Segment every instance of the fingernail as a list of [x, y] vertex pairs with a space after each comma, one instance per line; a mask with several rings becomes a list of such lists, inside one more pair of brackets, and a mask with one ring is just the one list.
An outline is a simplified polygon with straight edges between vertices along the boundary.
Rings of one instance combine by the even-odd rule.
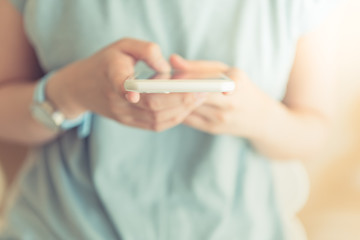
[[227, 96], [233, 94], [233, 92], [223, 92], [223, 95]]
[[128, 102], [129, 101], [131, 103], [137, 103], [140, 99], [140, 95], [137, 93], [131, 92], [129, 92], [125, 94], [125, 96]]
[[127, 101], [131, 102], [130, 94], [128, 92], [127, 94], [126, 92], [125, 97], [127, 100]]

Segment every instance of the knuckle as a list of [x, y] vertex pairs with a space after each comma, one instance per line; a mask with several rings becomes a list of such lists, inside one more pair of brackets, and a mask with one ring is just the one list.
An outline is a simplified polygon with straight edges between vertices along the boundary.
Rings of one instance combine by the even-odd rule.
[[154, 111], [157, 111], [161, 109], [161, 102], [159, 100], [155, 99], [148, 99], [146, 102], [146, 108], [147, 106], [150, 110]]
[[117, 121], [118, 122], [125, 124], [128, 122], [127, 119], [128, 121], [128, 117], [123, 114], [125, 113], [123, 113], [117, 109], [113, 109], [111, 113], [113, 115], [113, 119]]
[[145, 100], [144, 98], [143, 105], [146, 109], [152, 110], [151, 107], [151, 103], [152, 105], [151, 100], [152, 99], [146, 98]]
[[217, 112], [216, 117], [217, 122], [221, 123], [225, 121], [225, 118], [223, 113], [221, 112], [222, 113], [218, 113]]
[[225, 112], [220, 112], [222, 113], [218, 113], [216, 116], [218, 122], [222, 124], [227, 123], [229, 120], [229, 114], [228, 114]]
[[122, 113], [124, 112], [119, 112], [119, 111], [115, 114], [115, 118], [114, 119], [118, 122], [125, 125], [132, 125], [136, 122], [134, 116], [127, 114]]
[[150, 113], [151, 119], [154, 123], [158, 123], [161, 122], [162, 118], [161, 113], [156, 111], [151, 111]]
[[177, 125], [177, 124], [179, 120], [179, 118], [177, 117], [175, 117], [169, 120], [169, 124], [173, 125]]
[[122, 116], [121, 119], [122, 123], [127, 124], [128, 124], [132, 123], [134, 119], [132, 119], [134, 118], [128, 115], [126, 116]]
[[147, 42], [144, 47], [144, 51], [146, 55], [151, 55], [149, 56], [156, 55], [159, 51], [160, 53], [160, 46], [158, 44], [151, 42]]
[[125, 124], [126, 123], [124, 117], [118, 112], [112, 112], [113, 116], [113, 119], [118, 122]]
[[178, 116], [174, 118], [173, 117], [172, 124], [176, 125], [181, 123], [183, 121], [184, 117], [185, 116]]

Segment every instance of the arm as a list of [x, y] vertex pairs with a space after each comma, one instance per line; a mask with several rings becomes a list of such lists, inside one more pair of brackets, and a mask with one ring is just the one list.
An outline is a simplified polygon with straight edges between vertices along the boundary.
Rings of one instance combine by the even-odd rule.
[[[137, 93], [124, 92], [123, 83], [132, 72], [137, 61], [142, 60], [150, 67], [158, 71], [170, 71], [170, 66], [163, 56], [160, 47], [154, 43], [133, 39], [122, 39], [99, 51], [89, 58], [72, 63], [57, 71], [51, 78], [46, 86], [46, 93], [47, 99], [68, 118], [74, 118], [86, 111], [90, 111], [129, 126], [157, 131], [161, 131], [179, 124], [198, 104], [199, 100], [194, 93], [165, 94], [150, 94], [141, 96]], [[58, 136], [33, 120], [29, 110], [32, 100], [33, 93], [37, 80], [43, 75], [34, 52], [25, 35], [21, 16], [7, 0], [0, 0], [0, 117], [0, 138], [26, 144], [41, 144]]]
[[[186, 119], [185, 123], [200, 130], [215, 134], [229, 134], [247, 138], [258, 151], [267, 156], [274, 159], [282, 159], [305, 158], [322, 148], [326, 143], [333, 116], [335, 83], [335, 56], [337, 44], [336, 42], [340, 15], [340, 11], [328, 18], [328, 21], [315, 31], [304, 36], [298, 42], [296, 57], [288, 85], [286, 96], [283, 102], [275, 101], [263, 92], [249, 80], [245, 73], [239, 70], [230, 71], [229, 76], [240, 86], [231, 95], [210, 94], [204, 104], [195, 111]], [[206, 66], [205, 62], [195, 62], [182, 60], [177, 57], [172, 57], [172, 63], [174, 67], [184, 70], [207, 68], [213, 64]]]
[[329, 17], [325, 23], [316, 30], [302, 37], [298, 42], [297, 53], [289, 81], [286, 95], [282, 103], [271, 103], [270, 99], [266, 107], [268, 111], [265, 116], [268, 121], [263, 127], [263, 134], [261, 138], [258, 136], [252, 139], [253, 145], [262, 153], [276, 159], [301, 158], [305, 158], [315, 153], [319, 150], [323, 149], [330, 135], [332, 123], [334, 117], [336, 82], [336, 54], [338, 46], [338, 41], [339, 25], [343, 8], [341, 8]]
[[0, 0], [0, 82], [0, 138], [4, 138], [12, 141], [27, 142], [31, 141], [36, 142], [41, 142], [49, 140], [55, 137], [55, 134], [45, 128], [33, 120], [30, 114], [29, 107], [32, 100], [32, 94], [36, 83], [35, 79], [37, 79], [43, 75], [35, 54], [24, 33], [24, 28], [21, 15], [7, 0]]

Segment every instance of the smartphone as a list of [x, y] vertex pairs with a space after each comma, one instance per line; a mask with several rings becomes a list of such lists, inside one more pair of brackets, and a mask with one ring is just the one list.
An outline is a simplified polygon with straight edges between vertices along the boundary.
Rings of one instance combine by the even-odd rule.
[[127, 91], [143, 93], [162, 93], [185, 92], [232, 92], [235, 88], [234, 81], [229, 78], [225, 75], [221, 73], [190, 72], [184, 72], [174, 71], [166, 73], [162, 73], [149, 71], [144, 71], [140, 72], [137, 72], [125, 81], [124, 86]]

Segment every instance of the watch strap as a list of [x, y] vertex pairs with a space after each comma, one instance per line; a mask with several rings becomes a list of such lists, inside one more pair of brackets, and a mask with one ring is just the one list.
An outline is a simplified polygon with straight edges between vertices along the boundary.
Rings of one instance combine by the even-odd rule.
[[40, 79], [36, 86], [35, 91], [33, 96], [33, 100], [37, 102], [42, 102], [46, 101], [46, 96], [45, 91], [46, 85], [49, 80], [53, 74], [52, 72], [47, 74], [42, 78]]
[[[92, 118], [92, 114], [90, 112], [86, 112], [74, 119], [65, 119], [62, 123], [60, 127], [63, 130], [68, 130], [73, 128], [78, 127], [78, 136], [81, 138], [87, 137], [90, 134]], [[36, 102], [43, 102], [47, 100], [46, 97], [46, 85], [51, 78], [53, 76], [54, 72], [50, 72], [40, 79], [36, 87], [34, 92], [33, 99]]]

